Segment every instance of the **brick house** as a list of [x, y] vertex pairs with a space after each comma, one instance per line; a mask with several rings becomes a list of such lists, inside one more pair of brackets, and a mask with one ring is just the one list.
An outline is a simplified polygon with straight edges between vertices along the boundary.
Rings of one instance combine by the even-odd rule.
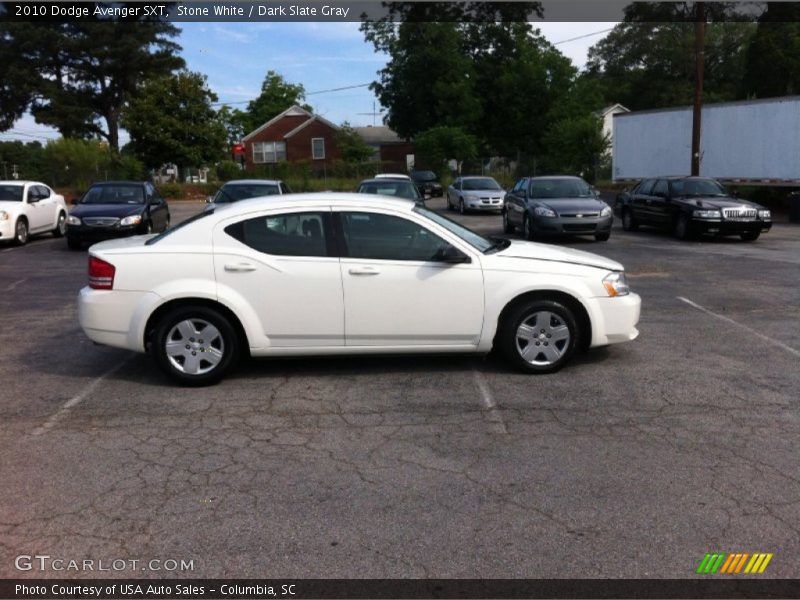
[[245, 147], [245, 170], [250, 171], [259, 166], [266, 166], [283, 161], [294, 162], [304, 160], [310, 161], [313, 171], [321, 171], [340, 157], [334, 136], [340, 128], [319, 115], [315, 115], [296, 105], [289, 108], [245, 136], [242, 141]]
[[355, 132], [363, 139], [366, 144], [373, 148], [374, 152], [372, 160], [384, 163], [384, 170], [403, 173], [414, 167], [414, 147], [413, 142], [401, 138], [387, 126], [354, 127]]

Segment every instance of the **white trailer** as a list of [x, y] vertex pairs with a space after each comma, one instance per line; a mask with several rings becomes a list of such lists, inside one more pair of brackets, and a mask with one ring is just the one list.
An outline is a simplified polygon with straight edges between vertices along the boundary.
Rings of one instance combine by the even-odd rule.
[[[800, 182], [800, 96], [775, 98], [705, 105], [702, 112], [700, 174], [726, 182], [753, 185], [786, 185], [797, 186]], [[633, 112], [615, 115], [613, 119], [613, 180], [622, 182], [669, 175], [689, 175], [691, 167], [692, 107], [675, 108]]]

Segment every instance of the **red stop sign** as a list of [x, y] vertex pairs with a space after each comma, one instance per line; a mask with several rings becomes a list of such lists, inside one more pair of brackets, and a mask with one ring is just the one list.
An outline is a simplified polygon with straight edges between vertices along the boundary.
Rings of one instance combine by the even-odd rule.
[[233, 154], [240, 155], [245, 153], [245, 148], [244, 144], [240, 143], [237, 143], [232, 145], [232, 150]]

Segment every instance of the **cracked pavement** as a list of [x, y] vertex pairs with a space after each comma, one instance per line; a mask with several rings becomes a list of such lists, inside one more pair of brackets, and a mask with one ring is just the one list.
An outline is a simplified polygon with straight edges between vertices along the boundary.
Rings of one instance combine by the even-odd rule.
[[[778, 225], [754, 244], [730, 240], [681, 243], [657, 232], [624, 233], [617, 223], [609, 243], [569, 240], [560, 243], [608, 256], [625, 264], [632, 287], [644, 300], [638, 341], [591, 351], [556, 375], [534, 377], [514, 373], [497, 357], [363, 357], [249, 361], [215, 388], [187, 389], [172, 386], [147, 357], [91, 344], [79, 330], [74, 299], [85, 281], [86, 253], [68, 251], [63, 240], [36, 238], [26, 247], [0, 253], [0, 306], [5, 319], [0, 334], [0, 483], [0, 577], [94, 576], [285, 578], [651, 578], [691, 577], [706, 552], [771, 552], [775, 555], [763, 577], [798, 577], [800, 545], [800, 368], [799, 357], [677, 300], [679, 295], [796, 350], [800, 348], [800, 226]], [[193, 559], [192, 571], [96, 572], [17, 571], [15, 556], [38, 554], [67, 559]], [[483, 233], [499, 234], [499, 216], [469, 215], [457, 218]], [[200, 204], [172, 203], [175, 221], [202, 209]], [[476, 370], [494, 402], [486, 404]], [[65, 409], [64, 404], [82, 394], [80, 401]]]

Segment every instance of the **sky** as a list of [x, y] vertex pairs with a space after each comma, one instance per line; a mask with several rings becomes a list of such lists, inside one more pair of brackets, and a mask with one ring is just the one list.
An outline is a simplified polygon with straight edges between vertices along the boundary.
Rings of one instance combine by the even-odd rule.
[[[381, 123], [381, 114], [372, 114], [381, 108], [373, 94], [365, 85], [377, 78], [376, 73], [386, 64], [387, 56], [375, 52], [371, 44], [365, 42], [358, 23], [332, 23], [312, 22], [290, 23], [192, 23], [178, 23], [182, 31], [177, 41], [183, 48], [182, 54], [189, 70], [201, 72], [207, 76], [209, 86], [218, 96], [220, 103], [228, 103], [234, 107], [245, 108], [247, 102], [257, 96], [267, 71], [274, 70], [290, 82], [303, 85], [306, 91], [306, 102], [311, 105], [316, 113], [337, 124], [347, 121], [355, 127]], [[615, 23], [592, 22], [536, 23], [543, 35], [579, 68], [585, 65], [588, 48], [601, 39]], [[44, 141], [59, 137], [57, 131], [40, 125], [28, 114], [18, 121], [12, 130], [0, 134], [0, 140]], [[121, 144], [128, 141], [127, 132], [121, 132]], [[351, 86], [362, 86], [338, 91], [328, 91]]]

